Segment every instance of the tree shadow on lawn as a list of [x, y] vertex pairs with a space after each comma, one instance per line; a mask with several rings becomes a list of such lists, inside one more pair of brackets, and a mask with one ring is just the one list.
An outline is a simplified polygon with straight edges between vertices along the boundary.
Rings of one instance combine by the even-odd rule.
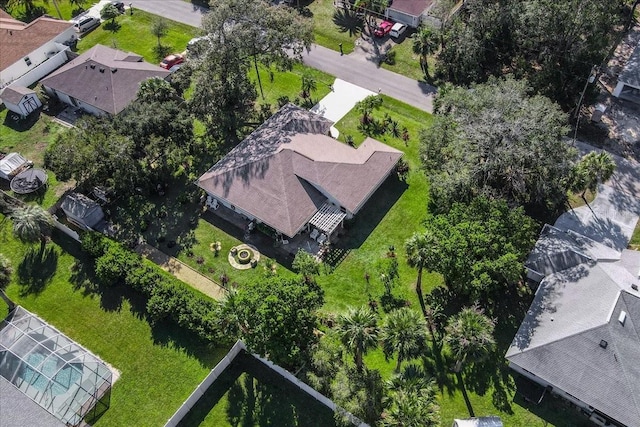
[[50, 245], [44, 248], [38, 247], [39, 248], [32, 247], [28, 249], [17, 270], [21, 288], [20, 295], [22, 297], [33, 294], [38, 295], [44, 290], [45, 286], [49, 283], [56, 272], [58, 264], [58, 254], [54, 247]]
[[227, 398], [226, 418], [229, 424], [235, 426], [276, 425], [285, 427], [292, 426], [334, 426], [333, 412], [266, 367], [261, 362], [242, 351], [208, 389], [179, 425], [184, 426], [200, 425], [207, 416], [226, 394]]
[[24, 119], [19, 118], [18, 114], [8, 111], [5, 117], [4, 125], [13, 130], [19, 132], [24, 132], [30, 130], [38, 121], [40, 117], [40, 109], [38, 109]]
[[360, 211], [346, 228], [346, 233], [344, 237], [337, 242], [336, 247], [347, 250], [359, 248], [366, 240], [388, 212], [396, 203], [408, 187], [407, 183], [399, 179], [396, 174], [392, 174], [371, 197]]
[[351, 37], [359, 35], [363, 31], [364, 27], [364, 20], [354, 11], [341, 8], [335, 11], [333, 15], [333, 23], [337, 26], [339, 31], [344, 33], [348, 33]]

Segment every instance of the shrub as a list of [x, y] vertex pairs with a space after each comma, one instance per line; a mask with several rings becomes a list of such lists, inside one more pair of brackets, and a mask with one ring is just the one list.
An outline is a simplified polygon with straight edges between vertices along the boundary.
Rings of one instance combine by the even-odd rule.
[[125, 283], [134, 289], [143, 293], [148, 296], [150, 295], [155, 287], [163, 284], [166, 279], [158, 272], [156, 268], [146, 265], [141, 265], [141, 266], [130, 271], [126, 275]]
[[141, 262], [139, 255], [133, 253], [126, 249], [120, 244], [115, 242], [111, 242], [103, 255], [96, 260], [96, 276], [104, 285], [113, 285], [118, 282], [123, 281], [129, 272], [134, 270], [140, 268]]
[[82, 250], [89, 254], [92, 258], [97, 258], [103, 255], [109, 245], [109, 240], [105, 236], [100, 233], [94, 232], [87, 232], [82, 234], [81, 240], [81, 244]]

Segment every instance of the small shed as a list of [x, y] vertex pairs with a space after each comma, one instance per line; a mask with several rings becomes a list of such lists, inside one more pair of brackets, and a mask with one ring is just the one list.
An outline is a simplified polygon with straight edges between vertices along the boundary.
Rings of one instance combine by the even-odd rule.
[[24, 118], [42, 106], [42, 104], [35, 91], [23, 86], [10, 86], [5, 88], [1, 95], [2, 100], [6, 108]]
[[64, 199], [61, 205], [61, 209], [63, 210], [69, 221], [78, 226], [85, 229], [92, 229], [104, 219], [104, 212], [98, 203], [86, 196], [80, 193], [69, 193]]
[[485, 417], [478, 417], [463, 419], [454, 419], [453, 427], [504, 427], [500, 417], [496, 416], [487, 416]]
[[4, 158], [0, 159], [0, 178], [10, 180], [22, 170], [26, 166], [29, 164], [29, 161], [19, 154], [19, 153], [8, 153]]

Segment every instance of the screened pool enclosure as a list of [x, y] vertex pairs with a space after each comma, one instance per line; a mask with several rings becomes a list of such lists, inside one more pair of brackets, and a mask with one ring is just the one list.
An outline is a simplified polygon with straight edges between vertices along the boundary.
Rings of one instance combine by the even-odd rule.
[[92, 410], [104, 411], [108, 406], [109, 394], [112, 381], [112, 373], [104, 362], [35, 315], [17, 306], [0, 325], [0, 375], [9, 381], [35, 402], [66, 424], [73, 426], [79, 425], [84, 417]]

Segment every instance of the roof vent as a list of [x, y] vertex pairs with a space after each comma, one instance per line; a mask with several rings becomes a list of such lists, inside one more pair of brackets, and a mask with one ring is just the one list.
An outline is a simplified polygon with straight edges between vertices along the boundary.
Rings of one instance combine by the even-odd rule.
[[95, 67], [95, 64], [91, 63], [93, 64], [90, 64], [90, 68], [93, 69], [95, 69], [96, 65]]
[[112, 68], [109, 70], [113, 73], [115, 73], [119, 70], [116, 68]]
[[632, 289], [637, 291], [638, 289], [638, 285], [636, 284], [632, 284], [631, 287]]
[[604, 349], [606, 349], [608, 345], [608, 342], [604, 340], [601, 340], [599, 344], [600, 347]]
[[105, 72], [105, 69], [101, 67], [99, 70], [102, 74], [103, 73]]
[[625, 311], [621, 311], [620, 315], [619, 316], [618, 320], [622, 326], [624, 326], [626, 319], [627, 315]]

